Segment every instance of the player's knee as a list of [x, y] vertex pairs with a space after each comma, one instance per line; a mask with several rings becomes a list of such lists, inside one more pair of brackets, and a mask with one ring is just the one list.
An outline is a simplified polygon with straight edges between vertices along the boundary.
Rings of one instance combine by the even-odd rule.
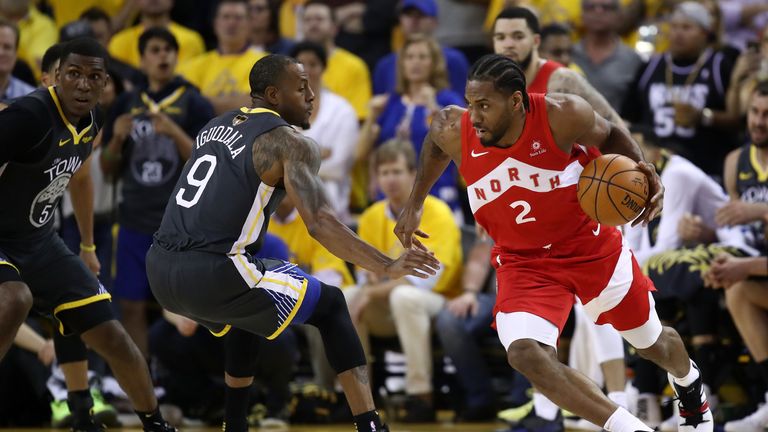
[[5, 304], [7, 305], [9, 311], [17, 315], [26, 317], [26, 316], [33, 305], [33, 296], [27, 285], [22, 282], [14, 281], [9, 281], [0, 284], [0, 292]]
[[653, 361], [659, 361], [670, 358], [676, 344], [682, 346], [682, 340], [676, 330], [671, 327], [663, 326], [661, 332], [656, 340], [650, 346], [643, 348], [637, 348], [637, 353], [644, 358]]
[[110, 320], [99, 324], [82, 334], [82, 339], [102, 356], [106, 356], [115, 355], [124, 356], [129, 352], [133, 351], [133, 347], [137, 352], [138, 350], [129, 335], [118, 321], [114, 320]]
[[520, 339], [511, 343], [507, 351], [507, 358], [510, 365], [515, 369], [530, 379], [532, 375], [536, 375], [539, 370], [553, 360], [553, 355], [542, 347], [538, 342], [532, 339]]
[[342, 291], [337, 287], [325, 284], [321, 284], [321, 293], [317, 304], [311, 316], [307, 321], [308, 324], [312, 324], [319, 328], [330, 317], [338, 316], [339, 314], [349, 316], [346, 299]]

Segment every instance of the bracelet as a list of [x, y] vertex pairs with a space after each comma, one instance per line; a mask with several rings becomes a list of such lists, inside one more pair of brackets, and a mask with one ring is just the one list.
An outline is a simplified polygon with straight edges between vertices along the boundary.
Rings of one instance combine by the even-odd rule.
[[80, 243], [80, 250], [84, 252], [95, 252], [96, 250], [96, 246], [94, 245], [86, 245], [82, 243]]

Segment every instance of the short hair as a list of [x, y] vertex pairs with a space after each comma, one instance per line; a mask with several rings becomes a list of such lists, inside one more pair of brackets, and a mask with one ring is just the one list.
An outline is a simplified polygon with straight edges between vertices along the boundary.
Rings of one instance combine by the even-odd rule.
[[17, 25], [11, 21], [4, 18], [0, 17], [0, 28], [5, 27], [11, 29], [15, 36], [15, 50], [18, 51], [20, 40], [20, 31]]
[[310, 52], [316, 55], [320, 61], [324, 69], [327, 67], [327, 53], [325, 49], [322, 45], [309, 41], [304, 41], [298, 43], [292, 47], [289, 55], [294, 58], [298, 58], [298, 55], [304, 52]]
[[401, 155], [404, 157], [408, 171], [415, 171], [417, 158], [413, 145], [410, 141], [399, 138], [393, 138], [385, 142], [375, 149], [371, 157], [372, 166], [375, 172], [382, 164], [396, 162]]
[[761, 96], [768, 96], [768, 80], [764, 80], [756, 83], [752, 93], [757, 94]]
[[434, 38], [420, 34], [414, 34], [407, 38], [397, 57], [396, 84], [396, 90], [399, 94], [403, 94], [408, 91], [407, 84], [404, 74], [404, 68], [405, 52], [409, 46], [419, 43], [426, 43], [432, 60], [432, 69], [430, 72], [428, 80], [430, 85], [437, 91], [449, 88], [448, 74], [445, 60], [442, 49], [438, 43]]
[[48, 72], [51, 68], [62, 56], [64, 43], [58, 43], [49, 47], [45, 52], [42, 58], [41, 63], [41, 70], [44, 72]]
[[109, 15], [102, 9], [94, 6], [82, 12], [78, 19], [83, 20], [90, 22], [101, 21], [106, 21], [111, 24], [111, 20]]
[[217, 5], [216, 6], [215, 13], [217, 16], [221, 8], [224, 4], [242, 4], [246, 9], [246, 11], [249, 7], [248, 0], [219, 0]]
[[539, 20], [531, 9], [524, 7], [510, 7], [502, 10], [495, 18], [493, 27], [495, 28], [496, 24], [499, 19], [524, 19], [527, 25], [535, 35], [540, 33], [540, 27]]
[[327, 7], [329, 11], [331, 21], [336, 23], [336, 19], [334, 11], [334, 8], [330, 2], [326, 0], [309, 0], [304, 3], [303, 10], [309, 9], [308, 8], [313, 5], [318, 5]]
[[272, 86], [276, 86], [281, 77], [284, 73], [288, 65], [293, 64], [299, 64], [295, 58], [279, 54], [269, 54], [256, 62], [252, 68], [249, 75], [249, 82], [251, 90], [250, 94], [252, 98], [258, 96], [263, 95], [267, 87]]
[[80, 37], [67, 42], [63, 44], [60, 60], [60, 64], [65, 63], [71, 54], [75, 54], [88, 57], [95, 57], [100, 58], [104, 61], [105, 69], [108, 67], [108, 60], [109, 56], [103, 46], [96, 41], [95, 39], [87, 37]]
[[139, 37], [138, 44], [139, 53], [142, 57], [151, 39], [159, 39], [167, 43], [177, 52], [179, 51], [179, 45], [177, 40], [173, 34], [167, 29], [163, 27], [151, 27], [143, 32]]
[[559, 23], [552, 23], [541, 28], [540, 35], [542, 41], [551, 36], [566, 36], [570, 37], [571, 33], [569, 28]]
[[509, 95], [516, 91], [521, 91], [523, 98], [523, 102], [526, 112], [529, 108], [529, 98], [526, 89], [526, 81], [524, 72], [517, 62], [505, 56], [496, 54], [489, 54], [482, 57], [475, 62], [470, 71], [467, 80], [484, 81], [490, 81], [494, 84], [494, 88], [499, 91]]

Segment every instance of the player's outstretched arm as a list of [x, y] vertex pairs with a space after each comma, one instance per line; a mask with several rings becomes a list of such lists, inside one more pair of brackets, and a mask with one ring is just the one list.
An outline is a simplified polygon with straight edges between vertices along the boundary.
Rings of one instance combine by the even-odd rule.
[[432, 254], [424, 249], [409, 249], [400, 258], [393, 260], [361, 239], [337, 218], [329, 204], [318, 172], [321, 160], [319, 148], [312, 140], [288, 128], [279, 128], [269, 135], [271, 140], [284, 141], [280, 148], [284, 184], [287, 192], [295, 204], [310, 234], [336, 256], [378, 274], [385, 274], [392, 278], [412, 275], [425, 278], [436, 273], [439, 263]]
[[418, 228], [420, 222], [423, 203], [435, 183], [445, 170], [452, 159], [460, 166], [461, 159], [460, 124], [461, 115], [465, 110], [455, 106], [448, 106], [440, 111], [433, 119], [428, 133], [423, 143], [418, 165], [415, 183], [412, 189], [409, 199], [399, 217], [394, 232], [404, 247], [409, 248], [415, 242], [420, 245], [417, 239], [412, 238], [414, 234], [423, 237], [427, 237], [426, 233], [421, 232]]
[[577, 143], [585, 145], [598, 147], [603, 154], [613, 153], [625, 155], [638, 163], [638, 168], [647, 176], [649, 183], [649, 193], [651, 197], [640, 216], [633, 222], [633, 226], [641, 223], [645, 225], [662, 212], [664, 188], [653, 164], [646, 162], [639, 145], [633, 140], [625, 128], [608, 121], [598, 113], [581, 97], [571, 95], [559, 94], [552, 97], [558, 101], [557, 108], [550, 113], [551, 124], [557, 124], [558, 128], [553, 128], [553, 134], [558, 142]]

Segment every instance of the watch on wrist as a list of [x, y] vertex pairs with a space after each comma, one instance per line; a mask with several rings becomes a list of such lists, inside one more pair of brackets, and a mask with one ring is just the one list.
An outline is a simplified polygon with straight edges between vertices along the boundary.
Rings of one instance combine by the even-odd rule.
[[701, 124], [704, 126], [710, 126], [713, 124], [714, 118], [714, 112], [709, 108], [704, 108], [701, 113]]

